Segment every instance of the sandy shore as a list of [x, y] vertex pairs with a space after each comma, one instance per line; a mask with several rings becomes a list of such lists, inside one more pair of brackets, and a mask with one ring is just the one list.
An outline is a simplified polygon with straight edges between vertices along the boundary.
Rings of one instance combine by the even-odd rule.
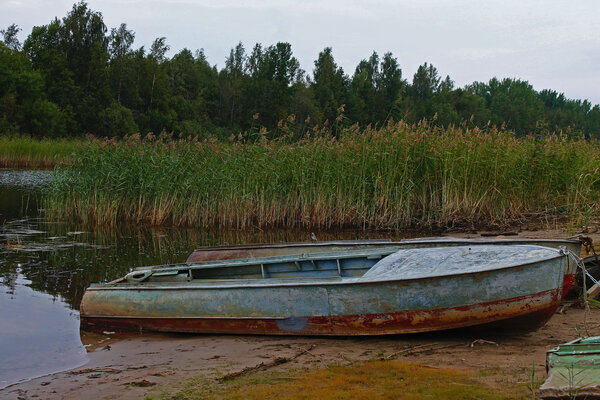
[[[187, 335], [158, 334], [100, 335], [82, 332], [82, 341], [88, 348], [90, 361], [83, 367], [38, 378], [0, 390], [0, 398], [5, 399], [136, 399], [159, 397], [161, 393], [178, 391], [189, 378], [200, 376], [216, 379], [230, 373], [271, 361], [279, 357], [291, 357], [305, 349], [311, 349], [292, 361], [272, 368], [280, 370], [291, 368], [317, 368], [332, 364], [346, 364], [382, 358], [395, 358], [394, 354], [401, 352], [400, 359], [432, 366], [481, 371], [487, 371], [485, 381], [493, 386], [527, 382], [533, 361], [537, 378], [545, 378], [545, 352], [555, 346], [578, 337], [578, 332], [584, 333], [584, 309], [574, 306], [555, 314], [548, 324], [531, 334], [502, 336], [491, 332], [457, 331], [415, 335], [357, 338], [323, 338], [301, 337]], [[600, 310], [593, 309], [588, 313], [587, 324], [590, 335], [600, 335]], [[565, 237], [564, 232], [546, 230], [518, 235], [522, 237]]]
[[[545, 352], [556, 345], [576, 338], [583, 329], [584, 310], [580, 308], [568, 308], [564, 314], [556, 313], [546, 326], [533, 333], [509, 336], [469, 331], [383, 337], [349, 338], [275, 337], [144, 334], [132, 336], [113, 336], [108, 342], [105, 336], [84, 334], [83, 341], [97, 344], [96, 349], [89, 353], [90, 361], [85, 367], [38, 378], [0, 390], [0, 398], [13, 399], [141, 399], [147, 397], [158, 397], [161, 393], [175, 391], [181, 388], [187, 378], [199, 376], [216, 378], [281, 357], [292, 357], [303, 349], [311, 348], [308, 352], [288, 363], [273, 368], [281, 370], [288, 368], [316, 368], [330, 364], [344, 364], [389, 357], [398, 352], [403, 352], [400, 359], [432, 366], [481, 371], [488, 371], [486, 381], [492, 385], [526, 383], [534, 361], [536, 377], [545, 377]], [[592, 309], [587, 317], [590, 334], [600, 334], [600, 310]]]

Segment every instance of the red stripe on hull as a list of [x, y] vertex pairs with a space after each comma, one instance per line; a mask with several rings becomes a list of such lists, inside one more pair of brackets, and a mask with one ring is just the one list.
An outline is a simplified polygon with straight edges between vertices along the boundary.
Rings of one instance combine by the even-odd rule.
[[108, 327], [123, 330], [177, 332], [221, 334], [311, 335], [377, 335], [413, 333], [442, 330], [494, 323], [498, 327], [507, 326], [511, 329], [528, 330], [535, 329], [542, 325], [554, 314], [560, 303], [563, 290], [562, 288], [531, 295], [474, 305], [441, 309], [397, 312], [393, 313], [335, 316], [292, 317], [283, 319], [239, 318], [218, 318], [186, 317], [182, 318], [156, 317], [152, 318], [140, 317], [81, 316], [82, 329], [96, 330]]
[[563, 288], [562, 297], [564, 298], [571, 289], [573, 286], [576, 278], [576, 274], [566, 274], [564, 275], [563, 284]]

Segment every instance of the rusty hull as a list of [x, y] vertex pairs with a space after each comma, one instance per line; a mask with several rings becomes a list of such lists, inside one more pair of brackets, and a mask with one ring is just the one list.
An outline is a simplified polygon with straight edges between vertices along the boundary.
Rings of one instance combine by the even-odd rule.
[[430, 310], [384, 314], [370, 314], [328, 317], [294, 317], [278, 319], [254, 318], [213, 318], [125, 317], [86, 317], [82, 319], [82, 328], [90, 330], [113, 329], [124, 331], [147, 331], [193, 333], [222, 334], [306, 335], [347, 336], [405, 334], [434, 331], [476, 326], [497, 330], [523, 332], [534, 330], [542, 326], [552, 317], [561, 301], [551, 300], [560, 296], [550, 292], [508, 300], [442, 310]]
[[107, 327], [124, 330], [235, 334], [304, 335], [378, 335], [423, 332], [490, 324], [503, 328], [535, 329], [552, 316], [562, 300], [563, 274], [567, 257], [563, 254], [550, 259], [482, 272], [464, 273], [438, 277], [363, 282], [358, 278], [298, 279], [291, 283], [289, 279], [223, 280], [193, 281], [168, 284], [157, 282], [134, 284], [121, 283], [92, 285], [85, 293], [81, 306], [81, 322], [84, 329], [102, 329]]

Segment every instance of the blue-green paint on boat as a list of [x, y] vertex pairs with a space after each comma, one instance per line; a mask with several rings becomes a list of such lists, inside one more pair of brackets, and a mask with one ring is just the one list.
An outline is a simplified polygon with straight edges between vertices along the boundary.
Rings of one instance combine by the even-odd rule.
[[600, 399], [600, 336], [581, 338], [561, 345], [547, 352], [546, 359], [546, 366], [548, 374], [548, 378], [540, 388], [540, 398], [545, 399]]
[[365, 335], [411, 333], [478, 325], [528, 316], [533, 318], [521, 320], [524, 326], [545, 321], [560, 303], [564, 270], [567, 257], [564, 251], [536, 246], [455, 246], [446, 248], [401, 250], [389, 248], [269, 257], [150, 267], [135, 270], [121, 280], [108, 284], [93, 285], [86, 291], [81, 306], [81, 317], [86, 327], [95, 324], [151, 330], [222, 333], [333, 335]]

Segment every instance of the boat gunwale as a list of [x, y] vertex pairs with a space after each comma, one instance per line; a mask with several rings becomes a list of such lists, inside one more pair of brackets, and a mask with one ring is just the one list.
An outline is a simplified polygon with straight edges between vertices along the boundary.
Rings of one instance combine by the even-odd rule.
[[431, 237], [429, 238], [424, 238], [404, 239], [390, 243], [397, 244], [428, 243], [447, 243], [468, 242], [476, 244], [488, 244], [512, 242], [540, 242], [561, 243], [581, 244], [580, 240], [570, 239], [540, 238], [466, 238], [444, 237]]
[[263, 264], [276, 264], [284, 262], [309, 261], [317, 259], [322, 260], [350, 259], [352, 258], [382, 255], [388, 256], [400, 250], [395, 247], [383, 247], [375, 249], [362, 249], [346, 250], [337, 252], [317, 253], [307, 253], [292, 255], [273, 256], [261, 257], [251, 257], [235, 259], [215, 260], [190, 263], [180, 263], [139, 267], [134, 268], [132, 272], [135, 271], [171, 272], [177, 270], [194, 270], [213, 269], [225, 267], [240, 267]]
[[[242, 267], [263, 264], [276, 264], [284, 262], [309, 261], [316, 259], [325, 260], [348, 259], [359, 257], [378, 256], [383, 256], [384, 252], [388, 256], [398, 251], [405, 250], [414, 250], [395, 247], [393, 246], [373, 249], [360, 249], [344, 250], [336, 252], [314, 253], [306, 253], [287, 255], [259, 257], [250, 257], [235, 259], [214, 260], [188, 263], [178, 263], [137, 267], [133, 268], [131, 272], [151, 271], [156, 273], [169, 272], [180, 270], [194, 270], [213, 269], [225, 267]], [[545, 246], [530, 244], [515, 244], [511, 246], [532, 246], [545, 248], [560, 252], [562, 248], [549, 248]], [[454, 248], [462, 246], [450, 246]], [[484, 242], [480, 245], [486, 245]]]
[[[590, 337], [580, 337], [569, 342], [564, 343], [560, 344], [556, 347], [546, 352], [547, 356], [552, 354], [561, 357], [561, 356], [576, 355], [596, 354], [600, 354], [600, 336], [592, 336]], [[584, 342], [590, 339], [597, 339], [593, 342]]]
[[517, 239], [511, 238], [466, 238], [444, 237], [431, 237], [427, 238], [402, 239], [399, 241], [393, 241], [389, 239], [340, 240], [315, 242], [296, 242], [274, 243], [236, 244], [231, 245], [209, 246], [202, 246], [194, 249], [191, 254], [197, 251], [201, 252], [209, 250], [243, 250], [273, 248], [306, 247], [319, 247], [339, 245], [365, 245], [382, 244], [399, 245], [429, 243], [433, 242], [437, 244], [451, 243], [454, 244], [462, 242], [472, 244], [487, 244], [517, 242], [539, 242], [562, 243], [580, 244], [580, 241], [573, 239], [558, 239], [550, 238], [546, 239], [526, 238], [521, 238]]
[[363, 245], [399, 243], [400, 242], [395, 242], [390, 239], [365, 239], [361, 240], [340, 240], [328, 241], [306, 242], [293, 242], [271, 243], [239, 244], [212, 246], [202, 246], [194, 249], [192, 253], [197, 251], [216, 250], [243, 250], [250, 249], [273, 248], [283, 248], [300, 246], [305, 247], [319, 247], [335, 245]]
[[[551, 261], [562, 258], [568, 260], [568, 255], [561, 250], [557, 250], [557, 254], [553, 256], [518, 264], [512, 264], [486, 270], [465, 272], [399, 279], [386, 279], [362, 281], [355, 277], [343, 277], [321, 278], [317, 281], [313, 278], [293, 278], [293, 282], [276, 282], [286, 278], [265, 278], [247, 279], [254, 283], [240, 284], [241, 279], [233, 279], [211, 280], [200, 279], [184, 282], [166, 282], [116, 283], [93, 283], [85, 291], [96, 290], [192, 290], [233, 289], [286, 287], [311, 286], [332, 287], [346, 285], [396, 284], [400, 282], [412, 282], [422, 280], [432, 280], [451, 277], [461, 277], [499, 271], [528, 266], [542, 262]], [[236, 285], [217, 284], [224, 282], [239, 282]], [[327, 282], [326, 279], [336, 280], [336, 282]], [[562, 270], [560, 276], [564, 278], [564, 274]], [[209, 283], [218, 283], [213, 285], [205, 285]], [[299, 280], [306, 280], [305, 283]]]

